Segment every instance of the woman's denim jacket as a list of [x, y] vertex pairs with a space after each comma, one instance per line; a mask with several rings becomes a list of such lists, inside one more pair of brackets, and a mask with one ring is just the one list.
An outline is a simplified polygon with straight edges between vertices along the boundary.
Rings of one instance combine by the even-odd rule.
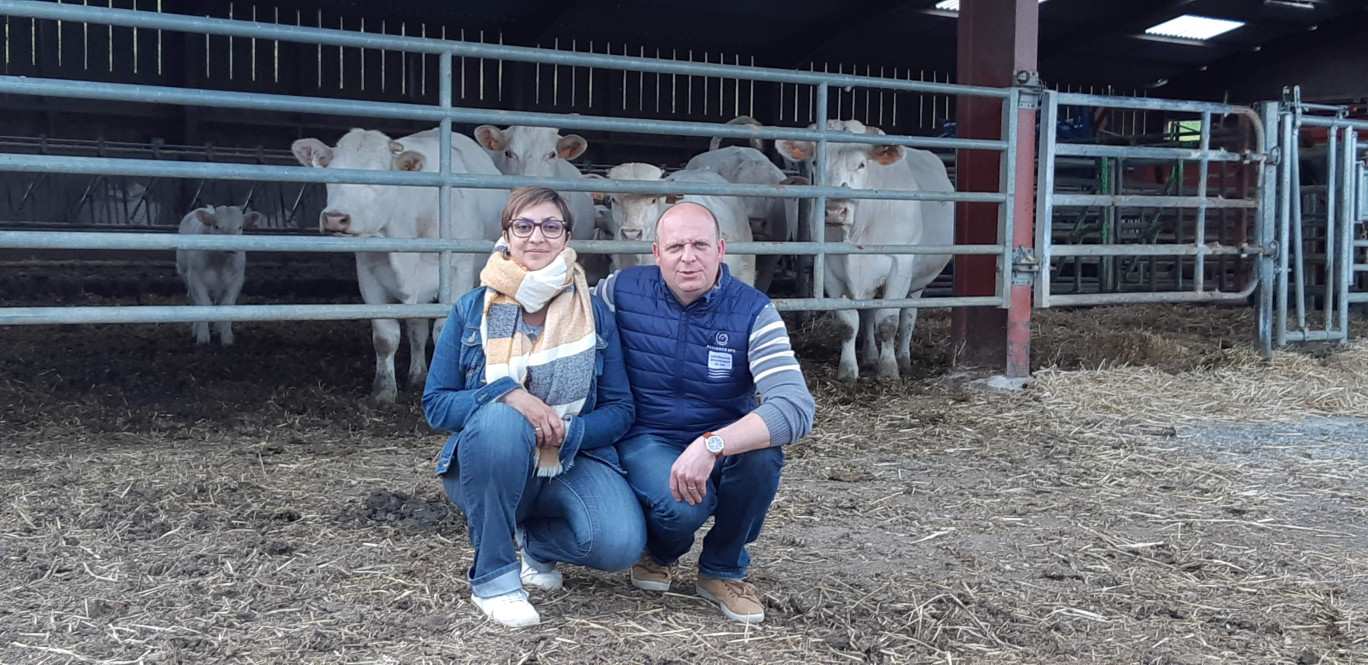
[[[505, 377], [487, 385], [485, 378], [485, 355], [480, 335], [485, 289], [480, 287], [462, 296], [453, 307], [435, 347], [423, 397], [425, 415], [432, 428], [460, 433], [469, 418], [484, 404], [496, 401], [519, 386], [513, 379]], [[562, 464], [568, 471], [577, 453], [601, 461], [622, 472], [614, 444], [633, 424], [635, 413], [614, 315], [597, 295], [592, 300], [597, 339], [594, 379], [581, 413], [568, 419], [566, 439], [559, 452]], [[442, 450], [437, 467], [437, 475], [445, 474], [453, 464], [458, 436], [451, 436]]]

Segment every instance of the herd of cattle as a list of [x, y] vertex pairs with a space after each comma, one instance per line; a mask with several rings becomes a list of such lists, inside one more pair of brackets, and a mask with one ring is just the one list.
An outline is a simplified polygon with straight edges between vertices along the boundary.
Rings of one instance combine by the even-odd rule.
[[[801, 208], [795, 198], [566, 192], [574, 216], [573, 239], [654, 240], [654, 223], [664, 209], [682, 200], [700, 202], [716, 214], [724, 238], [731, 242], [797, 239]], [[826, 164], [815, 165], [816, 146], [808, 141], [777, 140], [774, 147], [790, 169], [812, 174], [820, 166], [827, 184], [858, 189], [950, 192], [954, 190], [940, 157], [925, 151], [886, 144], [829, 143]], [[453, 173], [563, 179], [585, 177], [572, 162], [588, 148], [586, 139], [544, 127], [497, 127], [484, 125], [471, 136], [452, 133], [451, 169]], [[438, 189], [366, 184], [327, 184], [327, 202], [319, 217], [320, 232], [352, 237], [438, 238]], [[866, 245], [951, 245], [954, 215], [953, 202], [830, 199], [823, 212], [826, 241]], [[291, 149], [301, 165], [317, 168], [437, 172], [440, 136], [436, 128], [394, 140], [376, 130], [352, 129], [332, 146], [312, 137], [295, 141]], [[828, 297], [859, 299], [918, 297], [949, 262], [949, 255], [867, 255], [831, 255], [825, 260], [824, 287]], [[625, 163], [608, 170], [608, 179], [664, 181], [674, 183], [807, 184], [806, 178], [786, 175], [753, 141], [751, 147], [718, 147], [715, 140], [710, 150], [694, 157], [683, 169], [666, 175], [662, 168], [645, 163]], [[916, 309], [837, 310], [846, 328], [838, 377], [857, 378], [856, 337], [863, 334], [863, 360], [881, 376], [894, 377], [907, 368]], [[433, 253], [357, 252], [357, 281], [366, 304], [419, 304], [433, 302], [438, 296], [438, 255]], [[243, 281], [243, 252], [178, 250], [177, 271], [184, 277], [191, 301], [198, 305], [234, 305]], [[508, 190], [451, 188], [450, 212], [456, 239], [495, 239]], [[397, 319], [373, 320], [376, 369], [371, 398], [380, 402], [394, 402], [398, 388], [393, 364], [401, 336]], [[195, 209], [182, 220], [180, 233], [241, 233], [261, 216], [226, 206]], [[725, 258], [734, 276], [763, 290], [768, 289], [779, 257], [730, 254]], [[411, 351], [407, 385], [421, 387], [426, 378], [426, 348], [433, 325], [423, 318], [405, 322]], [[651, 262], [649, 254], [581, 257], [592, 283], [614, 269]], [[486, 256], [458, 253], [452, 274], [457, 294], [474, 287]], [[829, 129], [868, 134], [884, 133], [854, 120], [831, 120]], [[198, 323], [192, 328], [197, 344], [210, 342], [208, 323]], [[232, 344], [231, 323], [215, 324], [222, 345]]]

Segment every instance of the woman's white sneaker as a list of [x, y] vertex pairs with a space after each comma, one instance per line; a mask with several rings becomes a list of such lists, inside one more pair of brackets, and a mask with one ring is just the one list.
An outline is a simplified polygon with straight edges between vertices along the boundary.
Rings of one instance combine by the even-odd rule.
[[542, 572], [529, 565], [527, 554], [522, 554], [520, 578], [524, 586], [547, 592], [559, 590], [563, 585], [563, 574], [557, 570], [553, 569], [547, 572]]
[[472, 595], [472, 601], [490, 619], [507, 627], [514, 628], [536, 625], [540, 623], [540, 615], [527, 599], [527, 593], [520, 589], [506, 594], [485, 598]]

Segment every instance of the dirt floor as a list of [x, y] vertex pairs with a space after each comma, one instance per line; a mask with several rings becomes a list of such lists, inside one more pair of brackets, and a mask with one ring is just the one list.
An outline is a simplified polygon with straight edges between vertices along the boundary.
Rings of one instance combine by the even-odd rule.
[[[796, 343], [819, 408], [815, 434], [790, 448], [782, 488], [753, 555], [751, 578], [761, 588], [769, 618], [759, 627], [732, 623], [692, 593], [693, 555], [685, 558], [682, 583], [664, 597], [631, 588], [626, 574], [567, 569], [565, 590], [532, 597], [544, 617], [541, 626], [513, 632], [483, 620], [470, 602], [464, 572], [472, 559], [462, 517], [450, 508], [431, 469], [444, 437], [426, 427], [414, 390], [385, 410], [363, 406], [374, 364], [365, 322], [237, 324], [235, 348], [194, 348], [188, 325], [0, 327], [0, 650], [0, 663], [1061, 663], [1368, 663], [1368, 419], [1368, 338], [1341, 347], [1285, 352], [1266, 363], [1252, 354], [1253, 313], [1245, 308], [1139, 307], [1038, 313], [1033, 351], [1036, 380], [1019, 393], [987, 390], [947, 367], [948, 315], [925, 311], [916, 336], [916, 375], [898, 382], [837, 383], [830, 323], [794, 324]], [[45, 292], [68, 302], [96, 302], [86, 289], [58, 285]], [[0, 304], [33, 304], [11, 289]], [[249, 290], [243, 302], [266, 302], [271, 295]], [[152, 288], [141, 302], [173, 302]]]

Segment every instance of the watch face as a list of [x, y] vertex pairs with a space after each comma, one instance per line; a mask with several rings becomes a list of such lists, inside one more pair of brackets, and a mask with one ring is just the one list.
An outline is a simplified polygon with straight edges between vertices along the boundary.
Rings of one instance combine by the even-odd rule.
[[708, 450], [714, 454], [718, 454], [722, 452], [724, 447], [724, 442], [722, 438], [714, 435], [705, 440], [705, 444]]

